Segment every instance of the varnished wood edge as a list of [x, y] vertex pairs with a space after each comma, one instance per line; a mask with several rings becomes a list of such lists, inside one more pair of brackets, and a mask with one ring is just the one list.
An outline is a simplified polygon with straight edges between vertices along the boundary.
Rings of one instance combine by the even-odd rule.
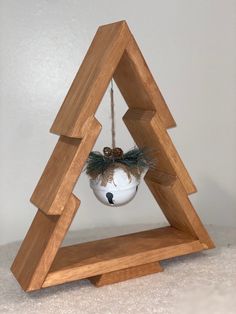
[[[120, 25], [120, 29], [116, 36], [120, 41], [120, 45], [124, 45], [124, 50], [123, 48], [118, 58], [117, 63], [118, 65], [120, 58], [121, 58], [126, 47], [130, 39], [131, 34], [127, 24], [125, 20], [124, 20], [113, 23], [107, 24], [106, 24], [99, 26], [92, 41], [91, 45], [90, 45], [78, 71], [79, 74], [79, 72], [84, 60], [85, 60], [87, 56], [90, 51], [94, 41], [95, 41], [96, 37], [99, 33], [105, 29], [109, 29], [109, 28], [114, 26], [115, 25]], [[87, 128], [86, 124], [90, 122], [88, 121], [95, 115], [96, 111], [92, 113], [92, 116], [88, 117], [84, 123], [81, 123], [81, 128], [80, 126], [79, 130], [75, 130], [76, 121], [70, 127], [70, 129], [61, 131], [63, 130], [57, 128], [56, 124], [57, 118], [70, 90], [70, 88], [57, 115], [50, 129], [50, 133], [67, 136], [67, 137], [80, 138], [84, 137], [84, 131], [85, 133]], [[104, 89], [103, 96], [105, 93], [108, 85], [110, 80], [111, 80], [114, 72], [117, 66], [117, 64], [112, 70], [110, 77], [107, 79], [107, 83], [105, 88]], [[102, 96], [99, 102], [98, 107], [102, 98]], [[96, 80], [99, 81], [99, 78]], [[78, 118], [77, 120], [79, 120], [79, 116]], [[92, 86], [89, 87], [92, 88]], [[71, 85], [72, 86], [73, 82]]]
[[[53, 201], [44, 208], [42, 208], [35, 198], [35, 194], [37, 190], [38, 185], [41, 179], [48, 164], [48, 162], [43, 172], [35, 189], [30, 199], [30, 202], [37, 207], [41, 207], [39, 208], [48, 215], [61, 215], [63, 212], [64, 207], [69, 197], [69, 194], [67, 200], [65, 200], [64, 205], [59, 207], [58, 204], [58, 191], [62, 188], [59, 184], [56, 195]], [[89, 137], [91, 128], [94, 132], [96, 129], [96, 134], [93, 147], [101, 131], [102, 127], [98, 120], [93, 116], [89, 121], [89, 124], [87, 128], [87, 132], [84, 137], [84, 138], [79, 139], [75, 138], [71, 138], [66, 136], [61, 135], [58, 141], [63, 140], [75, 142], [78, 140], [78, 145], [83, 145], [84, 141]], [[53, 155], [56, 148], [57, 147], [55, 147], [51, 155], [49, 161]], [[74, 187], [74, 185], [71, 190], [71, 194], [72, 192]], [[84, 165], [86, 161], [86, 157], [84, 160]], [[78, 176], [77, 181], [79, 177], [80, 176]]]

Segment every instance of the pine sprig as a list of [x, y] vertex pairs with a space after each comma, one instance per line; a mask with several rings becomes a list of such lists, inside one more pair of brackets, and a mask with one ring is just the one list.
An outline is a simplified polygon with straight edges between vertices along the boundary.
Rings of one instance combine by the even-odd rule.
[[91, 152], [89, 155], [89, 156], [86, 163], [86, 167], [85, 169], [87, 174], [91, 176], [92, 177], [102, 174], [107, 170], [112, 163], [112, 160], [106, 157], [99, 152]]
[[123, 159], [120, 162], [126, 165], [131, 168], [132, 167], [136, 167], [141, 170], [145, 170], [146, 168], [150, 167], [152, 163], [150, 157], [149, 159], [147, 149], [144, 149], [134, 148], [130, 150], [123, 155]]
[[120, 166], [121, 168], [126, 169], [127, 174], [137, 175], [135, 176], [139, 177], [146, 169], [154, 166], [154, 162], [149, 156], [148, 149], [133, 148], [125, 153], [121, 156], [115, 158], [113, 157], [107, 157], [99, 152], [94, 151], [90, 153], [86, 164], [85, 171], [90, 177], [94, 179], [101, 175], [105, 177], [107, 176], [109, 169], [113, 169]]

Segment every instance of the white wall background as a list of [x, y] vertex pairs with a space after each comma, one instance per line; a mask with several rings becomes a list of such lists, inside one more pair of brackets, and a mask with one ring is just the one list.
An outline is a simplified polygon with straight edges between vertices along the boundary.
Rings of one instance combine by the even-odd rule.
[[[101, 0], [97, 1], [81, 0], [0, 0], [1, 59], [0, 122], [0, 195], [1, 199], [0, 214], [0, 244], [23, 238], [32, 220], [36, 210], [29, 199], [56, 142], [58, 137], [48, 133], [49, 129], [74, 77], [98, 26], [110, 22], [126, 19], [167, 102], [179, 126], [169, 132], [198, 188], [198, 193], [190, 197], [204, 222], [210, 224], [236, 226], [236, 91], [236, 1], [224, 0], [177, 0], [127, 1]], [[96, 226], [112, 226], [143, 223], [164, 222], [164, 218], [144, 183], [135, 200], [124, 208], [112, 209], [98, 203], [89, 188], [87, 178], [83, 175], [74, 191], [83, 202], [74, 221], [72, 228], [92, 228]], [[109, 122], [109, 99], [106, 93], [96, 116], [104, 127], [96, 146], [97, 150], [110, 143]], [[120, 119], [126, 110], [126, 105], [116, 89], [118, 142], [121, 147], [127, 148], [132, 147], [133, 142]]]

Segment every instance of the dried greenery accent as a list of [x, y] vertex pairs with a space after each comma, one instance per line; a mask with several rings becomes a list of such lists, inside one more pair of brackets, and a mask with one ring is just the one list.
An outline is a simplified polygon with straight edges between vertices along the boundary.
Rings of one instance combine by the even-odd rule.
[[115, 168], [122, 168], [126, 173], [129, 179], [131, 180], [131, 174], [139, 179], [141, 175], [146, 169], [154, 166], [154, 163], [148, 155], [148, 151], [149, 150], [145, 149], [134, 148], [123, 154], [123, 153], [118, 157], [114, 154], [110, 156], [106, 156], [99, 152], [94, 151], [90, 153], [86, 163], [85, 172], [91, 177], [89, 178], [96, 179], [99, 175], [101, 178], [101, 183], [104, 187], [109, 182], [113, 182], [113, 176]]

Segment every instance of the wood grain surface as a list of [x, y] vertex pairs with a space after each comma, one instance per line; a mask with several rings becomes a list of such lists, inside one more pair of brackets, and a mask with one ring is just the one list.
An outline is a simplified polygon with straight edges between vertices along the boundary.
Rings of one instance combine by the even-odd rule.
[[182, 184], [178, 178], [174, 180], [169, 184], [162, 184], [152, 176], [151, 177], [148, 172], [145, 177], [145, 180], [148, 186], [154, 197], [157, 201], [163, 213], [167, 219], [171, 226], [188, 233], [198, 238], [206, 250], [207, 249], [214, 248], [214, 244], [205, 228], [202, 223], [191, 202]]
[[197, 238], [171, 227], [166, 227], [122, 236], [84, 243], [60, 248], [45, 280], [43, 287], [59, 284], [66, 282], [85, 278], [140, 265], [154, 262], [169, 258], [203, 250], [203, 246]]
[[124, 21], [106, 25], [99, 27], [97, 32], [77, 74], [70, 88], [58, 114], [51, 128], [51, 132], [61, 135], [80, 138], [86, 134], [88, 126], [87, 125], [94, 115], [101, 100], [111, 79], [119, 61], [129, 40], [129, 33], [127, 25]]
[[168, 175], [177, 176], [181, 181], [188, 194], [196, 191], [196, 188], [181, 159], [171, 140], [171, 139], [158, 116], [155, 111], [138, 110], [134, 109], [129, 109], [124, 116], [123, 119], [129, 131], [134, 139], [136, 143], [139, 147], [149, 147], [152, 151], [152, 155], [153, 159], [157, 161], [157, 169], [162, 172]]
[[70, 138], [63, 136], [60, 137], [56, 146], [36, 187], [31, 198], [31, 202], [47, 214], [52, 215], [59, 215], [61, 214], [70, 195], [83, 169], [86, 160], [95, 143], [98, 136], [101, 130], [101, 126], [98, 121], [94, 118], [86, 134], [83, 139]]
[[165, 129], [177, 126], [160, 91], [154, 79], [136, 42], [131, 33], [130, 36], [130, 40], [114, 73], [114, 77], [115, 81], [123, 96], [126, 102], [130, 109], [153, 110], [157, 113]]
[[165, 127], [175, 127], [175, 122], [169, 110], [137, 45], [125, 20], [111, 24], [105, 25], [99, 27], [97, 32], [74, 80], [56, 118], [51, 128], [51, 132], [56, 134], [79, 138], [83, 137], [87, 129], [87, 125], [93, 117], [113, 75], [116, 82], [128, 105], [132, 108], [137, 108], [147, 109], [154, 108], [158, 113]]
[[71, 195], [61, 216], [53, 216], [47, 215], [39, 209], [36, 215], [26, 236], [13, 263], [11, 270], [21, 286], [26, 291], [30, 291], [40, 289], [58, 250], [65, 236], [79, 206], [80, 202], [74, 195]]

